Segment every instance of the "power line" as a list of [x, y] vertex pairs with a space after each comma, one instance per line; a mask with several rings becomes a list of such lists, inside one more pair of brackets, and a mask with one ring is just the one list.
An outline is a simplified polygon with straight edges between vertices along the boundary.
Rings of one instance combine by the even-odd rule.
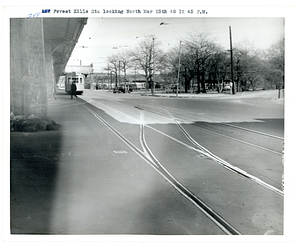
[[91, 39], [98, 31], [104, 23], [106, 19], [102, 18], [103, 20], [99, 27], [97, 29], [94, 33], [95, 34], [91, 35], [92, 36], [88, 38]]

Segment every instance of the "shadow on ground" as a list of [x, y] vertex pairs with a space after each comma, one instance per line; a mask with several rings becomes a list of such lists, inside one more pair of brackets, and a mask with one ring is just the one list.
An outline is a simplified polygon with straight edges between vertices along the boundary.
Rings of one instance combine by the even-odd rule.
[[54, 131], [42, 131], [30, 133], [12, 132], [10, 136], [11, 141], [10, 146], [10, 206], [11, 234], [40, 234], [49, 232], [51, 210], [54, 198], [55, 186], [60, 151], [61, 137], [61, 132], [58, 130]]

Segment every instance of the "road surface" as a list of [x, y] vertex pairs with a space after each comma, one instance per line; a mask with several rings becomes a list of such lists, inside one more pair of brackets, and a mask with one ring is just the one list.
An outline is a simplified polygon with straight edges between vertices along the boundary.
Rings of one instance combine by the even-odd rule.
[[[61, 125], [60, 144], [56, 145], [57, 151], [55, 173], [48, 175], [51, 187], [41, 186], [44, 196], [50, 198], [46, 205], [45, 201], [39, 202], [48, 222], [46, 226], [34, 224], [43, 220], [36, 216], [37, 221], [26, 222], [26, 218], [35, 218], [16, 212], [14, 229], [16, 233], [88, 234], [221, 235], [246, 235], [283, 234], [283, 206], [284, 198], [282, 182], [283, 170], [282, 160], [283, 154], [284, 123], [283, 100], [276, 99], [276, 91], [264, 91], [234, 95], [201, 94], [197, 97], [176, 98], [145, 96], [137, 93], [115, 94], [111, 92], [86, 90], [77, 101], [70, 99], [68, 95], [58, 94], [55, 101], [49, 102], [49, 113], [51, 118]], [[20, 228], [20, 223], [27, 224], [27, 230]], [[31, 207], [31, 198], [24, 197]]]

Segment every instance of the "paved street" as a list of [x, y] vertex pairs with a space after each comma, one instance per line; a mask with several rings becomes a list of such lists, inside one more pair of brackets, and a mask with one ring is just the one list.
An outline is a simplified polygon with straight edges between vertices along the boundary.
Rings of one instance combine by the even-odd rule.
[[61, 126], [59, 131], [24, 133], [11, 133], [11, 173], [12, 185], [11, 228], [13, 233], [90, 234], [125, 234], [212, 235], [239, 234], [246, 235], [283, 234], [283, 202], [282, 179], [283, 171], [282, 158], [284, 131], [284, 107], [283, 100], [278, 100], [276, 91], [265, 91], [232, 95], [222, 94], [200, 94], [188, 97], [163, 97], [143, 96], [139, 93], [114, 94], [106, 91], [85, 90], [83, 95], [76, 101], [60, 91], [56, 96], [56, 100], [49, 101], [49, 116]]

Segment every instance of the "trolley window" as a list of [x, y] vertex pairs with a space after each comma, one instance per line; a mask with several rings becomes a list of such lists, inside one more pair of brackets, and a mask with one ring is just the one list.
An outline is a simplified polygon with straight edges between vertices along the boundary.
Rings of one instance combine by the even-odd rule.
[[73, 83], [71, 82], [78, 83], [78, 78], [74, 77], [68, 77], [68, 83]]

